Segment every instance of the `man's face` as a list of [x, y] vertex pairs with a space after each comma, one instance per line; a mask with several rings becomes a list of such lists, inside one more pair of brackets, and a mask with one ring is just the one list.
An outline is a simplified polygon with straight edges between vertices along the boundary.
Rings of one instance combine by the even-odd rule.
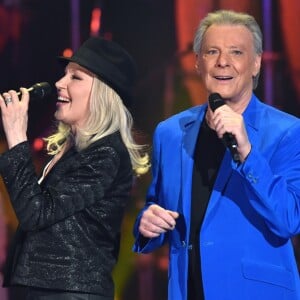
[[197, 69], [209, 94], [212, 93], [219, 93], [225, 99], [235, 102], [248, 102], [251, 96], [253, 88], [253, 79], [259, 72], [261, 61], [261, 56], [255, 53], [253, 38], [252, 34], [246, 27], [239, 25], [212, 25], [207, 30], [204, 36], [201, 50], [197, 57]]

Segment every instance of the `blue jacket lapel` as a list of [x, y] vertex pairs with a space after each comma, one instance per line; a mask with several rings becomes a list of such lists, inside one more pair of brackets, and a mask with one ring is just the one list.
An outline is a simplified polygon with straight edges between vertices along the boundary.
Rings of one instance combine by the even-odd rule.
[[[192, 117], [186, 119], [182, 125], [182, 142], [181, 149], [182, 147], [181, 156], [181, 179], [180, 186], [181, 188], [178, 206], [178, 212], [184, 215], [188, 224], [190, 219], [191, 199], [192, 180], [194, 160], [193, 158], [197, 139], [199, 130], [207, 108], [207, 105], [202, 105]], [[188, 237], [189, 234], [190, 233], [185, 231]]]
[[[213, 212], [225, 188], [227, 183], [230, 179], [230, 177], [233, 171], [232, 164], [232, 158], [230, 152], [227, 150], [222, 161], [214, 187], [210, 199], [203, 224], [203, 227], [210, 221], [213, 216]], [[249, 141], [250, 139], [251, 144], [256, 144], [259, 119], [257, 112], [258, 112], [257, 107], [259, 104], [258, 99], [253, 95], [243, 115], [246, 128], [248, 135]]]

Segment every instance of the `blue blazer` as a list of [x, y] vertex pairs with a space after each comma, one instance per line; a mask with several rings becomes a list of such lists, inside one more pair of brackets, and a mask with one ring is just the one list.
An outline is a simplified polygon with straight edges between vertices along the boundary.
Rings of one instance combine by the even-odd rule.
[[[300, 300], [300, 286], [299, 275], [290, 238], [300, 232], [300, 123], [299, 119], [262, 103], [254, 94], [243, 115], [246, 128], [252, 148], [247, 160], [241, 164], [237, 164], [232, 160], [229, 150], [225, 153], [209, 202], [200, 233], [201, 266], [204, 290], [206, 300], [284, 300]], [[169, 246], [169, 300], [187, 300], [188, 255], [189, 247], [188, 240], [189, 234], [193, 162], [193, 156], [199, 129], [207, 108], [206, 104], [182, 112], [160, 123], [157, 127], [154, 135], [152, 168], [153, 178], [148, 191], [146, 205], [137, 218], [134, 230], [136, 239], [133, 250], [139, 253], [147, 253], [168, 242]], [[138, 229], [139, 221], [144, 210], [153, 202], [169, 210], [179, 211], [180, 215], [174, 230], [142, 243]]]

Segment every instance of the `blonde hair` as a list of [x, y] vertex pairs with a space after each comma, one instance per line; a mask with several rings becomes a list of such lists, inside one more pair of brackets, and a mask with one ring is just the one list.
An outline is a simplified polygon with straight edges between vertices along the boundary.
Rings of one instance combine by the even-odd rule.
[[65, 146], [73, 141], [76, 147], [79, 151], [84, 149], [94, 142], [117, 131], [120, 132], [123, 142], [128, 149], [133, 169], [137, 176], [146, 173], [150, 167], [149, 156], [146, 152], [146, 146], [137, 144], [134, 140], [133, 135], [133, 119], [131, 114], [125, 106], [119, 95], [111, 88], [106, 84], [96, 77], [94, 77], [90, 99], [90, 114], [84, 127], [84, 128], [77, 129], [75, 137], [73, 134], [69, 125], [59, 122], [57, 128], [56, 132], [45, 139], [47, 143], [46, 149], [49, 155], [54, 155], [61, 151]]

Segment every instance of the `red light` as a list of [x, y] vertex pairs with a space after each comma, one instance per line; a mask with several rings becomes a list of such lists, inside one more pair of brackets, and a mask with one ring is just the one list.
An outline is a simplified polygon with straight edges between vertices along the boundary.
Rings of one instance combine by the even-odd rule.
[[68, 48], [66, 48], [63, 52], [63, 56], [66, 57], [70, 57], [74, 54], [73, 53], [72, 49]]
[[34, 151], [41, 151], [44, 147], [44, 142], [42, 138], [37, 138], [35, 139], [34, 139], [33, 143], [33, 147]]
[[90, 28], [91, 35], [97, 35], [99, 33], [101, 26], [101, 18], [102, 12], [100, 8], [94, 8], [92, 11], [91, 17]]

